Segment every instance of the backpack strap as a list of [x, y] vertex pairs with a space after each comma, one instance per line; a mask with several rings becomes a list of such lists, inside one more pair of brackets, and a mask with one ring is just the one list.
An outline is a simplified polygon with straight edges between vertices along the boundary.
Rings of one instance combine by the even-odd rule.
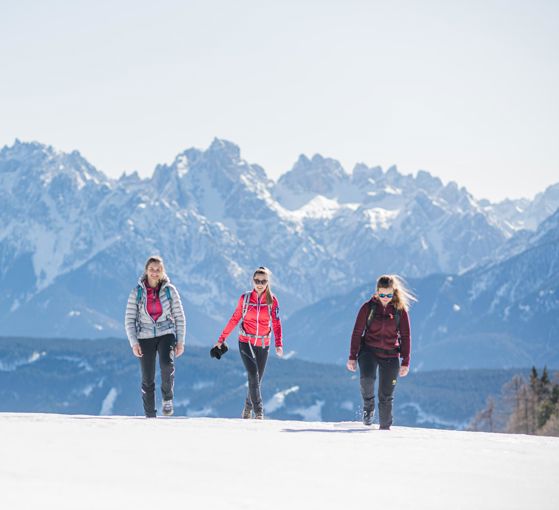
[[362, 335], [362, 338], [364, 338], [373, 320], [375, 311], [376, 309], [376, 304], [373, 299], [371, 299], [368, 304], [369, 304], [369, 312], [367, 316], [366, 325]]
[[272, 319], [273, 301], [273, 295], [272, 298], [272, 303], [267, 305], [269, 317], [269, 333], [271, 338], [272, 330]]
[[[364, 340], [367, 332], [373, 320], [376, 309], [376, 304], [372, 298], [369, 302], [369, 312], [367, 316], [366, 325], [362, 334], [362, 343]], [[396, 322], [396, 328], [398, 336], [398, 345], [396, 349], [398, 353], [400, 350], [400, 334], [399, 330], [400, 324], [401, 312], [399, 309], [395, 309], [394, 318]], [[383, 351], [382, 348], [378, 350]]]
[[143, 287], [139, 284], [137, 285], [136, 302], [136, 316], [135, 323], [136, 331], [138, 334], [141, 330], [141, 324], [139, 320], [140, 308], [140, 304], [142, 299], [143, 291]]
[[172, 308], [173, 304], [172, 295], [170, 288], [167, 284], [165, 287], [165, 293], [170, 305], [170, 314], [167, 315], [167, 321], [165, 322], [170, 322], [174, 326], [175, 324], [174, 319], [172, 313]]
[[241, 324], [244, 319], [248, 311], [248, 309], [250, 298], [252, 291], [247, 291], [244, 295], [243, 306], [242, 311]]
[[[143, 289], [141, 285], [137, 285], [137, 289], [136, 303], [138, 306], [142, 298], [143, 293]], [[172, 307], [172, 294], [169, 287], [167, 286], [166, 285], [165, 290], [167, 299], [170, 301]]]
[[396, 324], [396, 328], [399, 335], [400, 319], [401, 315], [401, 311], [398, 309], [396, 309], [394, 316], [395, 316]]
[[[369, 312], [367, 317], [366, 324], [363, 334], [363, 337], [368, 330], [372, 322], [376, 308], [376, 303], [371, 299], [369, 302]], [[401, 312], [398, 308], [395, 311], [394, 317], [396, 321], [396, 328], [399, 332], [400, 321], [401, 317]]]
[[240, 321], [240, 329], [242, 336], [246, 335], [245, 330], [244, 332], [243, 322], [246, 315], [248, 311], [249, 302], [250, 300], [250, 296], [252, 291], [247, 291], [244, 295], [243, 299], [242, 314]]
[[[247, 291], [244, 295], [243, 301], [242, 314], [239, 324], [240, 334], [244, 336], [248, 336], [244, 329], [243, 323], [246, 315], [248, 311], [249, 302], [252, 291]], [[257, 359], [253, 349], [252, 345], [249, 340], [248, 344], [251, 354], [254, 359]]]

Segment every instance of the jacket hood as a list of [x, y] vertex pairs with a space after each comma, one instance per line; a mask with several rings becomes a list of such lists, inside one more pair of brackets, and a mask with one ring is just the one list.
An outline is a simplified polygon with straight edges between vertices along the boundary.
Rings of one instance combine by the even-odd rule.
[[[147, 286], [145, 284], [146, 280], [145, 275], [142, 274], [138, 279], [138, 285], [145, 287]], [[168, 277], [166, 278], [162, 278], [160, 282], [162, 288], [167, 285], [171, 283], [169, 278]]]

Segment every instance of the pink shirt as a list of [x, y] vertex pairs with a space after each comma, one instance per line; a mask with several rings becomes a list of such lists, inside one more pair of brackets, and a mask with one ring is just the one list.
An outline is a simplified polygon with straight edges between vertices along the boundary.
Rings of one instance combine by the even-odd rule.
[[149, 314], [155, 322], [162, 314], [162, 307], [161, 302], [159, 297], [160, 285], [156, 288], [152, 288], [146, 285], [147, 291], [147, 300], [146, 307]]

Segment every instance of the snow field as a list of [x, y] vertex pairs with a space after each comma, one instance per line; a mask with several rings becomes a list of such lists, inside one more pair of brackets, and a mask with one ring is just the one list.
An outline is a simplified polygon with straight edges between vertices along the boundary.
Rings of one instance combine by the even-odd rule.
[[366, 428], [357, 422], [321, 423], [204, 418], [159, 418], [154, 420], [132, 417], [107, 417], [0, 413], [0, 491], [3, 509], [13, 510], [37, 508], [63, 510], [130, 508], [134, 510], [161, 508], [234, 509], [342, 508], [351, 507], [395, 509], [559, 509], [559, 439], [516, 435], [476, 433], [395, 427], [389, 432]]

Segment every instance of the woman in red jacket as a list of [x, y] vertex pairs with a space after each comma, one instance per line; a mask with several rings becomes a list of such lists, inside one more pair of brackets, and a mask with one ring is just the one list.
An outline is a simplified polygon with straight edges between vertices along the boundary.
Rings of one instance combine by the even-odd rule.
[[[358, 362], [360, 371], [360, 384], [363, 401], [363, 423], [368, 426], [372, 425], [374, 414], [374, 387], [378, 366], [379, 380], [378, 394], [379, 400], [379, 417], [380, 429], [389, 430], [392, 423], [392, 406], [394, 390], [398, 376], [406, 376], [409, 371], [411, 344], [410, 324], [408, 313], [410, 302], [416, 300], [397, 275], [383, 275], [377, 281], [376, 292], [371, 299], [362, 305], [358, 313], [351, 339], [350, 352], [347, 369], [355, 373]], [[399, 357], [402, 361], [400, 367]]]
[[239, 343], [240, 354], [248, 375], [248, 393], [242, 413], [242, 418], [246, 419], [251, 418], [253, 412], [256, 419], [264, 419], [263, 405], [260, 387], [267, 360], [272, 329], [274, 334], [276, 355], [283, 356], [282, 339], [282, 329], [279, 317], [279, 308], [277, 298], [271, 293], [270, 280], [271, 272], [266, 268], [261, 266], [253, 273], [253, 290], [241, 295], [234, 313], [220, 335], [219, 340], [215, 345], [220, 348], [236, 325], [240, 322]]

